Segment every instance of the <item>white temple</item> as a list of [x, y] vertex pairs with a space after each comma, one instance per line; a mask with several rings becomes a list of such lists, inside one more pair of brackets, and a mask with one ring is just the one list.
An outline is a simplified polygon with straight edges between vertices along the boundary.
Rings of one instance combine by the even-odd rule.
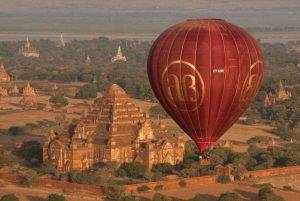
[[65, 43], [63, 37], [62, 33], [61, 35], [60, 33], [60, 38], [57, 44], [58, 47], [63, 47], [61, 48], [65, 47]]
[[28, 37], [27, 35], [26, 41], [24, 45], [23, 47], [22, 45], [20, 52], [21, 50], [22, 55], [25, 57], [35, 57], [35, 58], [39, 57], [39, 53], [33, 46], [32, 47]]
[[86, 66], [91, 65], [92, 62], [90, 57], [88, 56], [90, 55], [88, 55], [85, 61], [85, 64], [88, 65]]
[[121, 61], [126, 62], [127, 60], [125, 56], [123, 54], [121, 50], [121, 48], [119, 45], [117, 55], [111, 59], [112, 63], [116, 62], [117, 61]]

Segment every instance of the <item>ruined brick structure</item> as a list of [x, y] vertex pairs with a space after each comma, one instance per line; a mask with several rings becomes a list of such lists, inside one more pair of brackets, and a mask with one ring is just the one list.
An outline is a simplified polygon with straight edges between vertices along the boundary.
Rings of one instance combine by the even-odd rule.
[[136, 161], [144, 163], [149, 170], [153, 164], [167, 162], [172, 164], [176, 164], [182, 161], [184, 150], [184, 141], [182, 137], [176, 136], [168, 131], [162, 123], [156, 124], [152, 122], [148, 114], [135, 105], [122, 88], [114, 83], [101, 98], [96, 99], [87, 113], [83, 115], [73, 132], [69, 132], [64, 135], [50, 132], [44, 144], [43, 151], [43, 157], [44, 161], [51, 160], [55, 161], [58, 169], [63, 171], [78, 170], [83, 170], [92, 168], [94, 164], [101, 162], [115, 161], [120, 163]]
[[267, 107], [271, 106], [272, 105], [288, 99], [291, 98], [291, 92], [287, 91], [285, 87], [282, 83], [282, 81], [280, 81], [279, 86], [275, 94], [271, 93], [267, 94], [264, 101], [264, 106]]

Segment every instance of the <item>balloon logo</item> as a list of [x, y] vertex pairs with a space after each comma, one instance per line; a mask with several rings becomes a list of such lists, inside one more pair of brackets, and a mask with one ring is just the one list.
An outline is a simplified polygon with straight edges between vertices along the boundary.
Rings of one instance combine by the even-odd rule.
[[154, 92], [157, 98], [166, 111], [183, 130], [193, 139], [202, 153], [207, 147], [207, 146], [217, 141], [238, 119], [246, 110], [255, 97], [260, 87], [263, 77], [264, 64], [262, 51], [255, 39], [243, 29], [232, 24], [224, 20], [216, 19], [192, 19], [175, 25], [169, 28], [160, 35], [155, 41], [151, 48], [149, 55], [147, 68], [149, 81]]
[[[204, 94], [204, 83], [202, 77], [193, 64], [189, 63], [189, 62], [177, 60], [170, 63], [164, 70], [162, 74], [161, 85], [169, 103], [174, 107], [179, 110], [184, 111], [192, 111], [197, 109], [199, 105], [201, 105], [203, 100]], [[177, 71], [183, 71], [178, 75]]]

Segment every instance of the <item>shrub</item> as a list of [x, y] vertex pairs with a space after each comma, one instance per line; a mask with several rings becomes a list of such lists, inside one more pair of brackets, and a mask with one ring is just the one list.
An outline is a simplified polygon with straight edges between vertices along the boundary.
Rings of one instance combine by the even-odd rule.
[[222, 175], [218, 177], [217, 180], [218, 182], [222, 184], [226, 184], [231, 182], [230, 177], [227, 175]]
[[229, 192], [221, 194], [218, 200], [219, 201], [242, 201], [241, 196], [240, 198], [239, 194], [232, 192]]
[[6, 151], [0, 154], [0, 167], [8, 166], [19, 163], [22, 161], [19, 157], [15, 155], [11, 152], [10, 151]]
[[290, 185], [287, 185], [283, 186], [283, 189], [288, 191], [292, 191], [293, 190], [291, 186]]
[[66, 198], [62, 195], [54, 194], [50, 194], [47, 199], [47, 201], [66, 201]]
[[179, 186], [184, 188], [185, 187], [187, 186], [187, 182], [184, 180], [180, 180], [178, 184], [179, 184]]
[[24, 159], [26, 165], [31, 166], [39, 166], [42, 162], [42, 148], [41, 144], [37, 141], [27, 141], [26, 143], [25, 141], [17, 151], [17, 155]]
[[150, 190], [150, 188], [146, 185], [141, 185], [143, 186], [140, 186], [136, 189], [140, 192], [146, 192]]
[[3, 195], [0, 200], [1, 201], [19, 201], [19, 198], [14, 194], [5, 194], [7, 195]]
[[155, 186], [154, 189], [156, 191], [157, 191], [163, 190], [163, 185], [159, 184]]
[[31, 170], [27, 170], [27, 171], [21, 173], [20, 175], [22, 179], [21, 180], [21, 185], [23, 185], [29, 187], [33, 186], [35, 182], [38, 178], [38, 174], [33, 170], [29, 169]]
[[169, 163], [157, 163], [159, 164], [155, 164], [152, 168], [152, 171], [155, 172], [160, 172], [164, 174], [172, 174], [173, 169], [173, 165], [172, 165]]
[[119, 200], [125, 197], [125, 190], [123, 186], [117, 185], [107, 185], [109, 186], [104, 186], [105, 193], [107, 194], [108, 199], [113, 200]]
[[271, 140], [271, 138], [267, 136], [257, 136], [250, 138], [247, 142], [248, 144], [259, 143], [264, 144], [268, 144]]
[[160, 193], [156, 193], [155, 195], [154, 193], [154, 197], [153, 195], [152, 201], [171, 201], [171, 199], [165, 195], [164, 195]]
[[259, 191], [258, 195], [259, 201], [283, 201], [285, 200], [281, 197], [275, 194], [269, 186], [263, 186]]
[[205, 195], [198, 194], [196, 195], [195, 196], [195, 197], [190, 200], [192, 201], [207, 201], [206, 197], [205, 196]]

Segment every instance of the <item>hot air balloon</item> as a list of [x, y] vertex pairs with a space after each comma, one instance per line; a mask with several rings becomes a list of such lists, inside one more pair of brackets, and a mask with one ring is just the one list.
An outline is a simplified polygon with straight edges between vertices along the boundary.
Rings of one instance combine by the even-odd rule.
[[149, 80], [152, 88], [157, 98], [163, 107], [174, 120], [191, 138], [197, 145], [200, 151], [204, 152], [207, 146], [217, 141], [238, 119], [245, 111], [259, 90], [262, 81], [264, 64], [262, 51], [256, 41], [251, 35], [241, 28], [221, 19], [191, 19], [175, 25], [169, 28], [160, 35], [154, 42], [149, 54], [147, 67]]

